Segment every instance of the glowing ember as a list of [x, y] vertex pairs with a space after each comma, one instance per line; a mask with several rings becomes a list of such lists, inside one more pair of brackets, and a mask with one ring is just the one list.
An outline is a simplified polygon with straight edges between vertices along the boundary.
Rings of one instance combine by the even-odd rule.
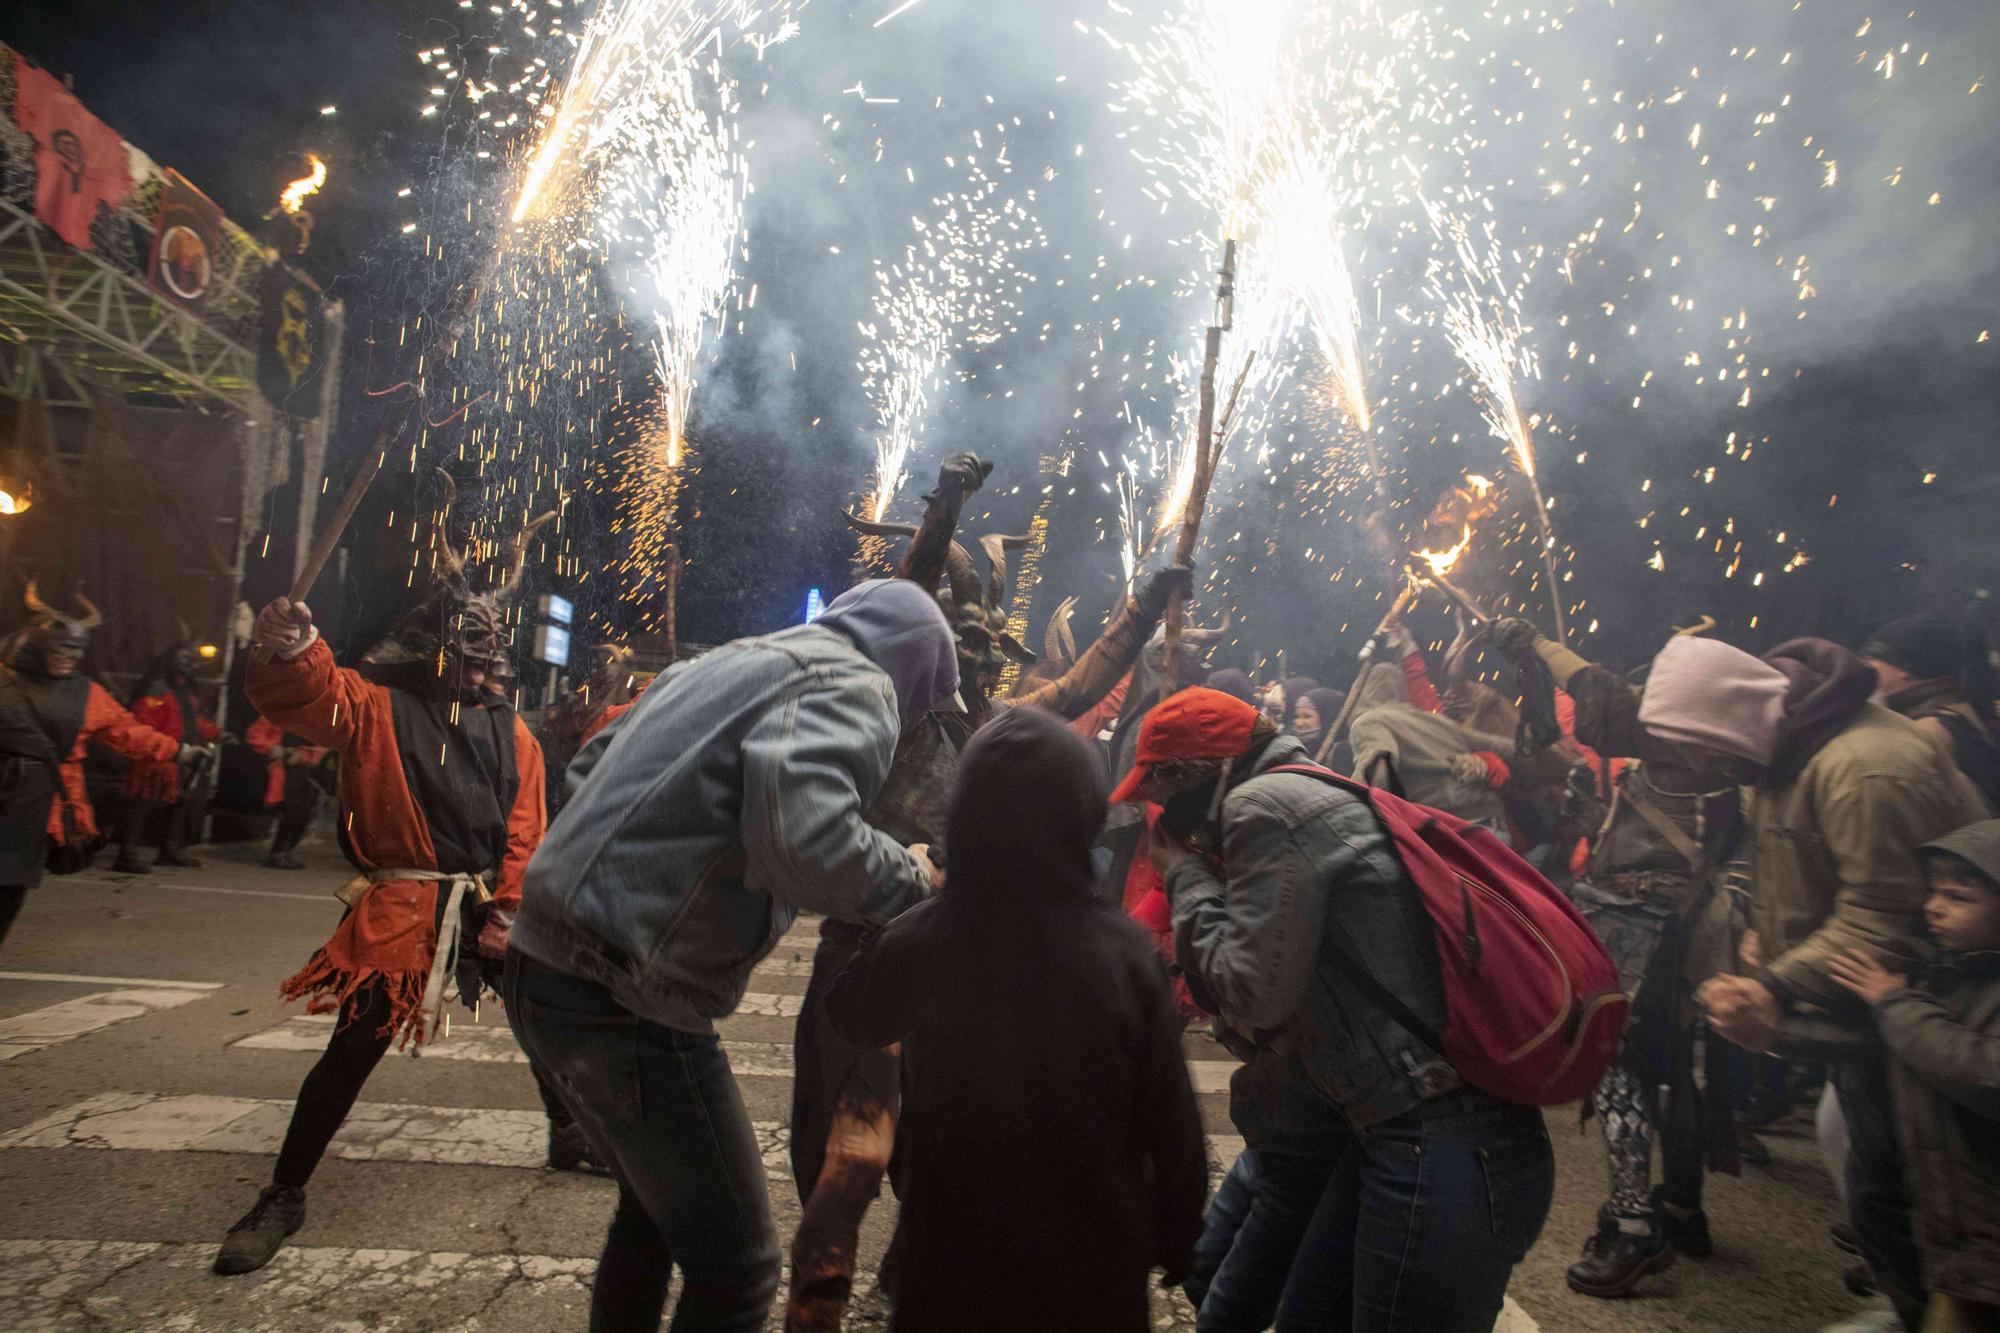
[[1419, 550], [1414, 553], [1416, 557], [1422, 559], [1430, 566], [1432, 573], [1441, 576], [1448, 574], [1468, 549], [1473, 535], [1472, 525], [1468, 522], [1464, 526], [1460, 539], [1452, 546], [1444, 550]]

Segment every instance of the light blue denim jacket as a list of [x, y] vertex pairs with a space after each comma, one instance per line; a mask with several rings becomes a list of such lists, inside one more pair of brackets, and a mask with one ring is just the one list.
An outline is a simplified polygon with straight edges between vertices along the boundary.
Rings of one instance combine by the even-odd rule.
[[867, 922], [885, 921], [921, 899], [930, 882], [926, 864], [861, 818], [886, 777], [899, 730], [898, 701], [889, 676], [845, 636], [820, 624], [732, 642], [672, 669], [578, 755], [566, 775], [572, 795], [528, 867], [511, 946], [558, 970], [597, 981], [631, 1012], [676, 1029], [705, 1032], [740, 1003], [753, 967], [770, 951], [801, 909]]

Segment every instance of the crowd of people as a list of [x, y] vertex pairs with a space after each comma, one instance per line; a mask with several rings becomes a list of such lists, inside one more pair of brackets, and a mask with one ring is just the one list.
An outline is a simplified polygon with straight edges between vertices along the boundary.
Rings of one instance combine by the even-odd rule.
[[[790, 1246], [789, 1330], [836, 1330], [853, 1294], [861, 1223], [887, 1175], [901, 1206], [880, 1280], [896, 1329], [1145, 1329], [1154, 1280], [1182, 1289], [1202, 1329], [1490, 1330], [1556, 1192], [1544, 1107], [1581, 1096], [1606, 1145], [1608, 1196], [1567, 1282], [1586, 1297], [1618, 1297], [1676, 1260], [1713, 1251], [1702, 1182], [1761, 1150], [1740, 1110], [1778, 1061], [1827, 1071], [1820, 1121], [1861, 1269], [1850, 1281], [1883, 1297], [1848, 1326], [1935, 1332], [2000, 1328], [2000, 778], [1990, 647], [1977, 627], [1935, 614], [1893, 621], [1857, 649], [1801, 638], [1756, 656], [1698, 629], [1674, 633], [1641, 671], [1613, 672], [1521, 619], [1464, 620], [1437, 677], [1409, 630], [1385, 621], [1345, 689], [1204, 666], [1216, 633], [1188, 625], [1170, 654], [1160, 624], [1193, 575], [1177, 566], [1142, 577], [1083, 652], [1054, 631], [1040, 660], [1006, 631], [1006, 538], [986, 538], [987, 580], [955, 537], [962, 505], [991, 468], [960, 454], [938, 476], [894, 576], [860, 582], [811, 623], [732, 642], [675, 665], [634, 696], [621, 650], [600, 650], [583, 708], [556, 710], [538, 737], [508, 703], [504, 613], [454, 559], [385, 641], [342, 668], [304, 605], [278, 598], [257, 616], [247, 678], [286, 864], [301, 825], [286, 767], [338, 755], [346, 915], [283, 992], [339, 1019], [304, 1084], [270, 1183], [221, 1244], [217, 1272], [254, 1271], [302, 1226], [311, 1173], [384, 1052], [432, 1040], [448, 998], [497, 989], [550, 1112], [552, 1164], [606, 1172], [618, 1191], [591, 1297], [593, 1330], [657, 1329], [678, 1271], [675, 1329], [762, 1329], [780, 1295], [783, 1252], [755, 1133], [716, 1029], [800, 911], [825, 918], [798, 1024], [790, 1155], [803, 1218]], [[0, 866], [0, 931], [49, 859], [90, 836], [76, 765], [92, 739], [134, 758], [135, 820], [169, 795], [164, 775], [218, 735], [185, 695], [191, 662], [169, 656], [135, 717], [75, 673], [86, 623], [40, 604], [0, 671], [7, 849]], [[1214, 1191], [1182, 1042], [1192, 1024], [1239, 1056], [1229, 1113], [1246, 1146]], [[1510, 1023], [1543, 1029], [1530, 1043], [1501, 1043]]]

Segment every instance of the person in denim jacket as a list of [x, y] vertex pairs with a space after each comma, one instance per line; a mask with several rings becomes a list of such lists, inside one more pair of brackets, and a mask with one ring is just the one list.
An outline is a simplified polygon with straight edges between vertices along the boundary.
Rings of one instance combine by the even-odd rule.
[[[1278, 1305], [1279, 1330], [1340, 1327], [1363, 1333], [1484, 1333], [1499, 1315], [1510, 1273], [1538, 1237], [1554, 1192], [1554, 1160], [1539, 1110], [1504, 1103], [1467, 1085], [1438, 1052], [1393, 1019], [1337, 961], [1341, 952], [1368, 959], [1378, 978], [1438, 1030], [1445, 1026], [1445, 999], [1432, 926], [1387, 836], [1363, 801], [1314, 777], [1270, 771], [1309, 760], [1296, 738], [1282, 736], [1250, 706], [1213, 690], [1190, 689], [1160, 704], [1142, 727], [1136, 764], [1112, 799], [1152, 799], [1165, 808], [1150, 845], [1174, 909], [1178, 960], [1211, 994], [1230, 1026], [1295, 1054], [1312, 1092], [1340, 1112], [1353, 1136], [1322, 1193]], [[1334, 930], [1346, 937], [1342, 952], [1326, 944]]]

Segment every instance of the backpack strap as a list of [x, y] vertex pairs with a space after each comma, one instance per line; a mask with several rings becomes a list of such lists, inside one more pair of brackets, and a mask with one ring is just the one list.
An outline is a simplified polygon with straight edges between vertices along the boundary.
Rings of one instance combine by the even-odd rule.
[[1641, 783], [1629, 769], [1620, 779], [1617, 790], [1626, 803], [1687, 862], [1696, 879], [1706, 881], [1713, 867], [1705, 849], [1667, 816], [1641, 789]]
[[[1324, 943], [1357, 984], [1398, 1023], [1441, 1056], [1445, 1050], [1443, 1035], [1418, 1014], [1391, 988], [1378, 978], [1337, 931], [1324, 932]], [[1342, 789], [1370, 804], [1367, 786], [1314, 764], [1297, 763], [1273, 766], [1256, 776], [1285, 773], [1309, 777]]]

